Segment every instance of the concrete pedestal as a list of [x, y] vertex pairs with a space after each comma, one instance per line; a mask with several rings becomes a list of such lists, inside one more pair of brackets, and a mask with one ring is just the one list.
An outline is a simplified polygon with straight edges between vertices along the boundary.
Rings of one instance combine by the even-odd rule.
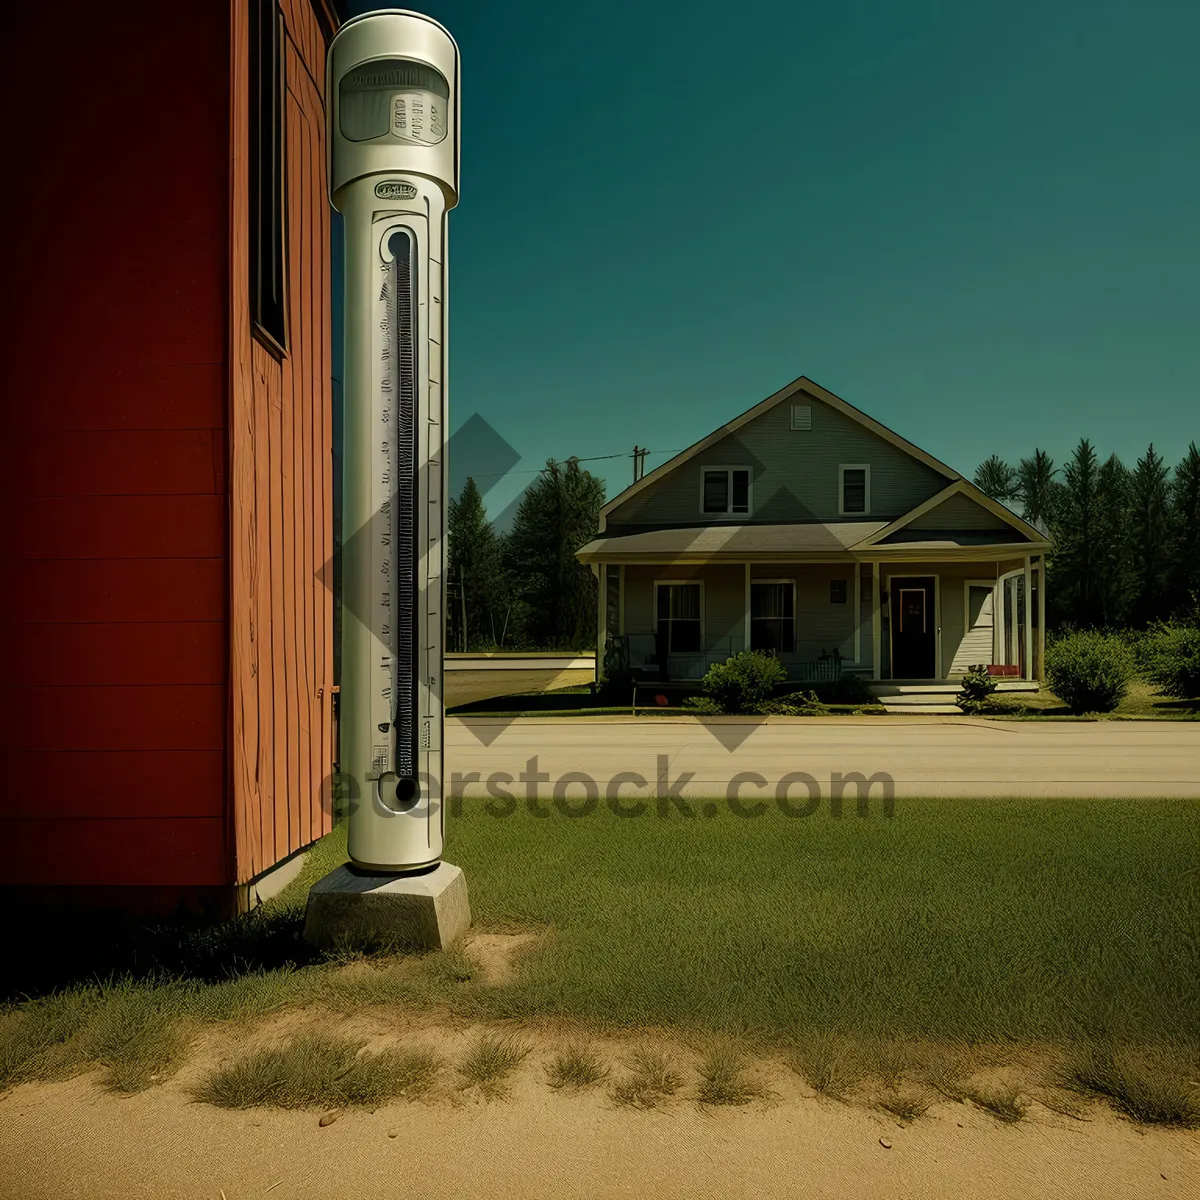
[[421, 874], [393, 876], [360, 873], [347, 864], [338, 868], [312, 886], [307, 905], [304, 938], [321, 949], [443, 949], [455, 941], [471, 924], [465, 875], [459, 867], [443, 862], [430, 871]]

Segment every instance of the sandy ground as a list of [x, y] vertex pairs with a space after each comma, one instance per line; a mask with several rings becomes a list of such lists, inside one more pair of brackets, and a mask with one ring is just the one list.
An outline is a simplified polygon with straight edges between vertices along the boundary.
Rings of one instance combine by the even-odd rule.
[[336, 1197], [373, 1200], [411, 1194], [427, 1197], [610, 1198], [838, 1197], [987, 1198], [1076, 1197], [1093, 1200], [1200, 1196], [1200, 1136], [1179, 1131], [1143, 1130], [1100, 1109], [1077, 1121], [1034, 1105], [1023, 1123], [1011, 1127], [968, 1105], [944, 1103], [907, 1128], [886, 1115], [804, 1095], [800, 1081], [778, 1080], [773, 1101], [702, 1111], [694, 1102], [678, 1101], [662, 1112], [616, 1108], [602, 1091], [567, 1096], [550, 1090], [534, 1071], [525, 1071], [505, 1098], [408, 1103], [369, 1112], [346, 1111], [324, 1128], [316, 1112], [222, 1111], [187, 1100], [184, 1077], [127, 1099], [107, 1094], [90, 1079], [22, 1086], [0, 1101], [0, 1142], [5, 1163], [0, 1196], [33, 1200], [163, 1200]]
[[[827, 796], [833, 772], [887, 773], [895, 783], [895, 796], [1200, 796], [1200, 721], [1001, 721], [953, 717], [870, 717], [697, 719], [677, 717], [579, 719], [447, 718], [446, 725], [447, 768], [469, 780], [469, 772], [479, 772], [479, 782], [467, 782], [462, 794], [486, 796], [485, 781], [492, 772], [507, 772], [519, 781], [529, 759], [538, 756], [537, 770], [550, 776], [536, 786], [547, 796], [565, 772], [583, 772], [597, 782], [600, 797], [618, 772], [636, 772], [650, 783], [649, 793], [627, 784], [620, 794], [630, 800], [655, 793], [660, 756], [665, 757], [670, 783], [691, 772], [681, 791], [683, 795], [721, 795], [738, 772], [757, 771], [772, 788], [787, 772], [808, 772]], [[741, 793], [748, 803], [772, 792], [747, 782]], [[567, 794], [581, 798], [584, 793], [576, 783]], [[526, 785], [517, 781], [511, 789], [521, 796]]]

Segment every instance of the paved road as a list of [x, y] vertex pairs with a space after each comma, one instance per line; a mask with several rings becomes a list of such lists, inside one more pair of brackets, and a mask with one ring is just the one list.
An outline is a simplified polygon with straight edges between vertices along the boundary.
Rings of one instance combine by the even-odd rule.
[[[619, 772], [634, 772], [650, 782], [645, 791], [627, 782], [622, 796], [648, 795], [662, 775], [682, 795], [721, 796], [738, 773], [758, 772], [772, 789], [789, 771], [811, 774], [826, 796], [836, 772], [890, 775], [897, 796], [1200, 796], [1200, 721], [997, 721], [962, 718], [890, 717], [765, 719], [724, 718], [707, 721], [675, 717], [580, 719], [448, 718], [446, 723], [447, 769], [452, 774], [478, 772], [480, 781], [462, 784], [463, 795], [486, 795], [484, 783], [492, 773], [506, 772], [518, 780], [508, 789], [523, 796], [528, 786], [519, 780], [529, 759], [537, 756], [538, 793], [548, 795], [565, 772], [583, 772], [597, 782], [600, 795]], [[761, 784], [745, 784], [741, 793], [749, 799], [765, 794]], [[581, 784], [566, 794], [583, 798]]]

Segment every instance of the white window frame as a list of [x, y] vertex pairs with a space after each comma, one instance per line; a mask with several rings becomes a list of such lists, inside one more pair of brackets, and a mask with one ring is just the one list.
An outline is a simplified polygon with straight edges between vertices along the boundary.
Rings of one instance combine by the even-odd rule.
[[783, 653], [795, 653], [799, 643], [798, 632], [798, 623], [797, 580], [793, 578], [763, 578], [752, 576], [750, 580], [750, 596], [747, 611], [749, 626], [747, 632], [745, 649], [749, 651], [752, 647], [753, 619], [752, 612], [752, 591], [754, 586], [761, 585], [787, 585], [791, 587], [793, 614], [792, 618], [793, 638], [793, 647], [791, 651], [783, 651]]
[[668, 647], [668, 654], [677, 657], [701, 657], [705, 654], [706, 634], [705, 590], [704, 579], [686, 578], [654, 579], [653, 584], [653, 630], [656, 635], [659, 630], [658, 601], [657, 596], [660, 587], [699, 586], [699, 594], [700, 650], [673, 652]]
[[[838, 501], [838, 508], [839, 516], [869, 516], [871, 512], [871, 469], [870, 464], [861, 463], [855, 464], [839, 464]], [[844, 506], [845, 494], [844, 489], [845, 473], [850, 470], [860, 470], [864, 472], [864, 510], [855, 512], [847, 512]]]
[[[743, 465], [709, 465], [701, 467], [701, 481], [699, 505], [700, 514], [707, 517], [746, 518], [754, 512], [753, 487], [753, 473], [750, 467]], [[746, 513], [736, 512], [729, 509], [723, 512], [713, 512], [705, 509], [704, 487], [707, 474], [722, 472], [726, 474], [728, 503], [732, 505], [733, 496], [732, 481], [732, 473], [744, 470], [747, 475], [747, 509]]]

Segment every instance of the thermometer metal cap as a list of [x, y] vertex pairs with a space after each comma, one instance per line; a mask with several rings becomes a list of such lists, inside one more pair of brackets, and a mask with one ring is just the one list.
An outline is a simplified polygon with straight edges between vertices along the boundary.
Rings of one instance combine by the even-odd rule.
[[401, 174], [423, 176], [436, 182], [444, 193], [447, 209], [456, 206], [459, 190], [460, 61], [458, 47], [447, 30], [432, 18], [410, 10], [377, 10], [345, 22], [338, 31], [328, 50], [326, 84], [328, 177], [330, 201], [339, 208], [339, 192], [347, 185], [368, 176]]

